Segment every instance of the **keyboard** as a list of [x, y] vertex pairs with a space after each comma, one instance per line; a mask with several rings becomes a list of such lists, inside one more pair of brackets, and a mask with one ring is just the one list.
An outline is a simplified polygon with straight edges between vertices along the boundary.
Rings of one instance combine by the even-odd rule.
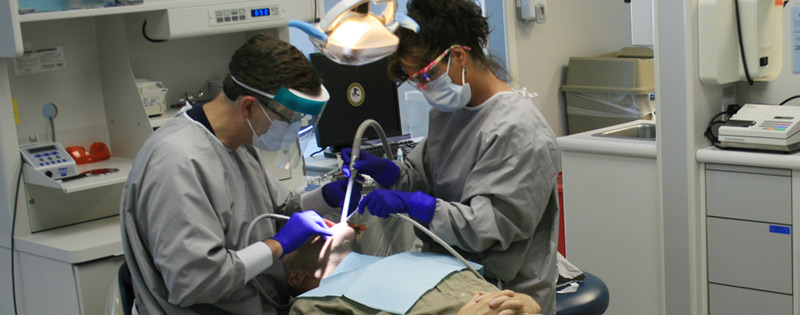
[[[403, 140], [394, 142], [390, 142], [391, 151], [392, 159], [396, 158], [398, 147], [403, 153], [403, 155], [407, 155], [410, 151], [414, 149], [419, 142], [417, 142], [412, 139]], [[369, 153], [379, 157], [384, 157], [385, 151], [382, 144], [379, 144], [371, 146], [361, 147], [361, 149]]]

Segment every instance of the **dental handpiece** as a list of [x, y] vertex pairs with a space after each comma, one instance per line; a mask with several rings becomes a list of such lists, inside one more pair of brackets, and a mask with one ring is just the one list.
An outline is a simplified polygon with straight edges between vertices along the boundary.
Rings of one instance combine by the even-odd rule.
[[356, 131], [352, 146], [351, 161], [349, 167], [350, 175], [346, 191], [344, 203], [342, 207], [341, 223], [344, 223], [352, 215], [348, 215], [349, 205], [352, 192], [352, 188], [355, 178], [357, 175], [357, 170], [355, 170], [354, 165], [360, 154], [361, 140], [366, 128], [371, 127], [377, 132], [386, 153], [391, 156], [392, 154], [388, 140], [382, 128], [378, 122], [372, 119], [367, 119], [361, 123]]
[[346, 190], [344, 202], [341, 215], [340, 223], [345, 223], [353, 214], [348, 215], [349, 213], [349, 209], [350, 201], [352, 193], [352, 188], [354, 184], [355, 178], [357, 175], [357, 171], [353, 167], [358, 156], [358, 151], [353, 151], [351, 158], [351, 162], [349, 166], [350, 176], [348, 180], [348, 184]]

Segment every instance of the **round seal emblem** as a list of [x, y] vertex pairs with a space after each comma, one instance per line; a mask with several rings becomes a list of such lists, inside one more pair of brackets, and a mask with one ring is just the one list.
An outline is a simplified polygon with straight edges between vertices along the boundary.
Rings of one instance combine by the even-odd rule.
[[354, 107], [358, 107], [362, 105], [364, 101], [365, 97], [365, 92], [363, 87], [360, 83], [354, 82], [349, 85], [347, 91], [347, 97], [350, 104]]

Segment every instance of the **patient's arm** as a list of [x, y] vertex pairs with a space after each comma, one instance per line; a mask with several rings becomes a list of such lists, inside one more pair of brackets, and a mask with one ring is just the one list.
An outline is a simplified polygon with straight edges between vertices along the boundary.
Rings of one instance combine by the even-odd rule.
[[540, 313], [541, 309], [537, 302], [531, 297], [525, 294], [516, 292], [509, 290], [493, 292], [488, 293], [484, 292], [474, 292], [473, 298], [462, 307], [458, 313], [459, 315], [474, 314], [499, 314], [503, 315], [508, 314], [536, 314]]

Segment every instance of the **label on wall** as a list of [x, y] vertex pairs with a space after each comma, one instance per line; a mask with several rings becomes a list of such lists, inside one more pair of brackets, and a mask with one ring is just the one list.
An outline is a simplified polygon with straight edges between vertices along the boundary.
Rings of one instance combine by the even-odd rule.
[[18, 107], [17, 100], [16, 98], [12, 98], [12, 104], [15, 122], [16, 126], [20, 124]]
[[793, 73], [800, 74], [800, 6], [793, 6], [792, 9], [792, 19], [793, 31], [792, 35], [793, 65]]
[[52, 48], [46, 48], [31, 50], [25, 50], [23, 56], [14, 59], [15, 71], [16, 75], [44, 72], [65, 69], [65, 60], [62, 46]]

